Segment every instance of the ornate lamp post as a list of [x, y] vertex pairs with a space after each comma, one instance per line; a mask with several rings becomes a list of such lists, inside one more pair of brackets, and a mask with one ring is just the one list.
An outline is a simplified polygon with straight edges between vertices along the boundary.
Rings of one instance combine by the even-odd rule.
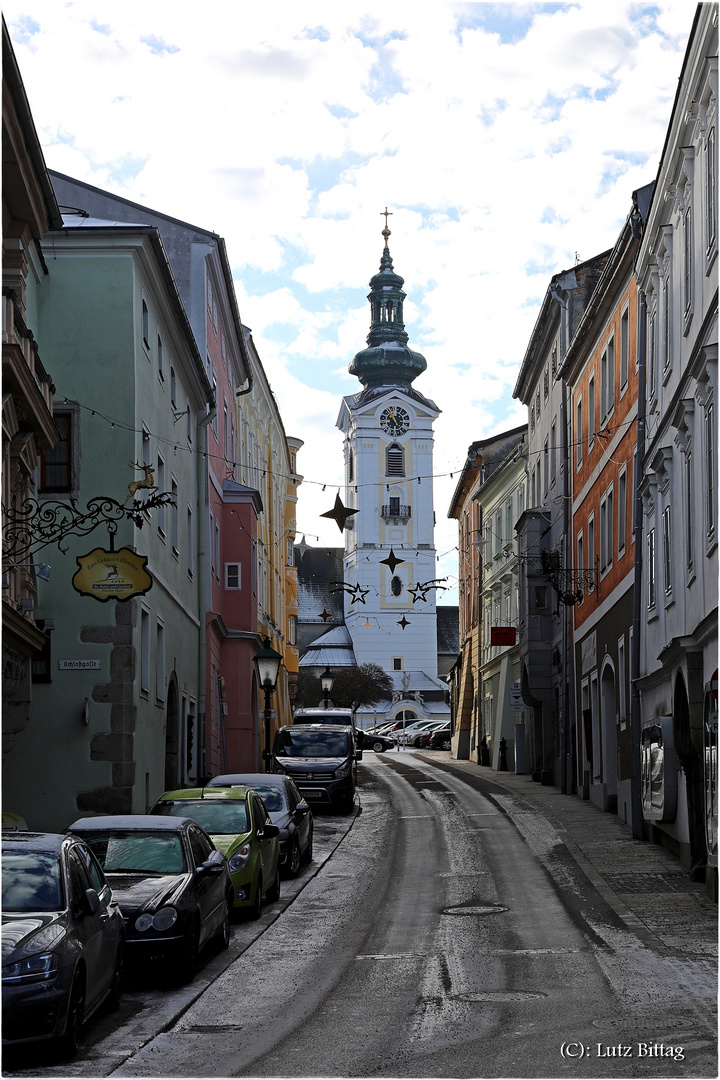
[[282, 658], [281, 654], [273, 649], [269, 638], [265, 638], [262, 649], [253, 657], [258, 680], [264, 691], [264, 724], [265, 746], [263, 754], [267, 769], [271, 756], [270, 739], [270, 729], [271, 711], [270, 704], [271, 694], [275, 690]]
[[320, 679], [324, 700], [324, 708], [327, 709], [329, 696], [333, 686], [334, 680], [334, 676], [327, 665], [325, 671], [320, 675]]

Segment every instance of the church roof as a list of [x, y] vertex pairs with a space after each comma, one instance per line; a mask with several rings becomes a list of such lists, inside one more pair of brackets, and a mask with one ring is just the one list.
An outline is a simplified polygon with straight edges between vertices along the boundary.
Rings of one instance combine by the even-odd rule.
[[439, 411], [434, 402], [410, 386], [404, 386], [390, 382], [386, 385], [367, 387], [355, 395], [348, 395], [343, 399], [354, 409], [360, 408], [370, 403], [375, 399], [386, 395], [391, 390], [396, 389], [409, 399], [423, 406]]
[[387, 242], [391, 234], [387, 224], [388, 213], [386, 210], [386, 225], [382, 232], [385, 242], [378, 273], [371, 278], [368, 298], [371, 308], [371, 326], [366, 340], [369, 347], [357, 353], [349, 367], [349, 373], [356, 375], [364, 387], [381, 387], [393, 385], [409, 389], [413, 380], [426, 369], [427, 363], [423, 355], [408, 348], [408, 337], [403, 320], [403, 302], [406, 296], [402, 289], [404, 281], [394, 270]]
[[344, 623], [343, 592], [332, 582], [342, 582], [344, 573], [343, 563], [344, 549], [340, 547], [336, 548], [314, 548], [304, 544], [295, 546], [295, 562], [298, 578], [298, 621], [307, 623], [329, 621], [321, 617], [323, 612], [330, 616], [333, 623]]
[[344, 625], [334, 627], [313, 641], [299, 661], [300, 667], [324, 667], [328, 666], [332, 669], [340, 667], [354, 667], [356, 663], [351, 637], [346, 627]]
[[438, 652], [440, 654], [457, 655], [460, 650], [459, 619], [459, 609], [457, 605], [451, 606], [438, 605], [436, 608]]

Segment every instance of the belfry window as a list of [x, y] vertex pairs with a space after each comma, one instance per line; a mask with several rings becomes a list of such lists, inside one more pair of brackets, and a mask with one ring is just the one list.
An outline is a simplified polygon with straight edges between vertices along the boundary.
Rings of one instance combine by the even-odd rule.
[[396, 444], [391, 444], [387, 450], [386, 476], [405, 476], [404, 459], [404, 449]]

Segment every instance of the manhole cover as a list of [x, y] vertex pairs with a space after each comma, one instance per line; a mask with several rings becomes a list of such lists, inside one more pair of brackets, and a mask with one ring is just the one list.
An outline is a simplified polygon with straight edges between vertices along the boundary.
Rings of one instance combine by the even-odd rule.
[[507, 907], [499, 904], [468, 904], [443, 909], [443, 914], [469, 916], [481, 916], [495, 914], [505, 912], [509, 910]]

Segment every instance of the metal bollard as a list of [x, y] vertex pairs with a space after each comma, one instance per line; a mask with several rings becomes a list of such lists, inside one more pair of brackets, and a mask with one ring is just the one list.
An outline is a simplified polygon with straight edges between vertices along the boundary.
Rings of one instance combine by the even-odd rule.
[[501, 738], [499, 745], [499, 760], [498, 771], [508, 771], [507, 758], [507, 742], [505, 738]]

